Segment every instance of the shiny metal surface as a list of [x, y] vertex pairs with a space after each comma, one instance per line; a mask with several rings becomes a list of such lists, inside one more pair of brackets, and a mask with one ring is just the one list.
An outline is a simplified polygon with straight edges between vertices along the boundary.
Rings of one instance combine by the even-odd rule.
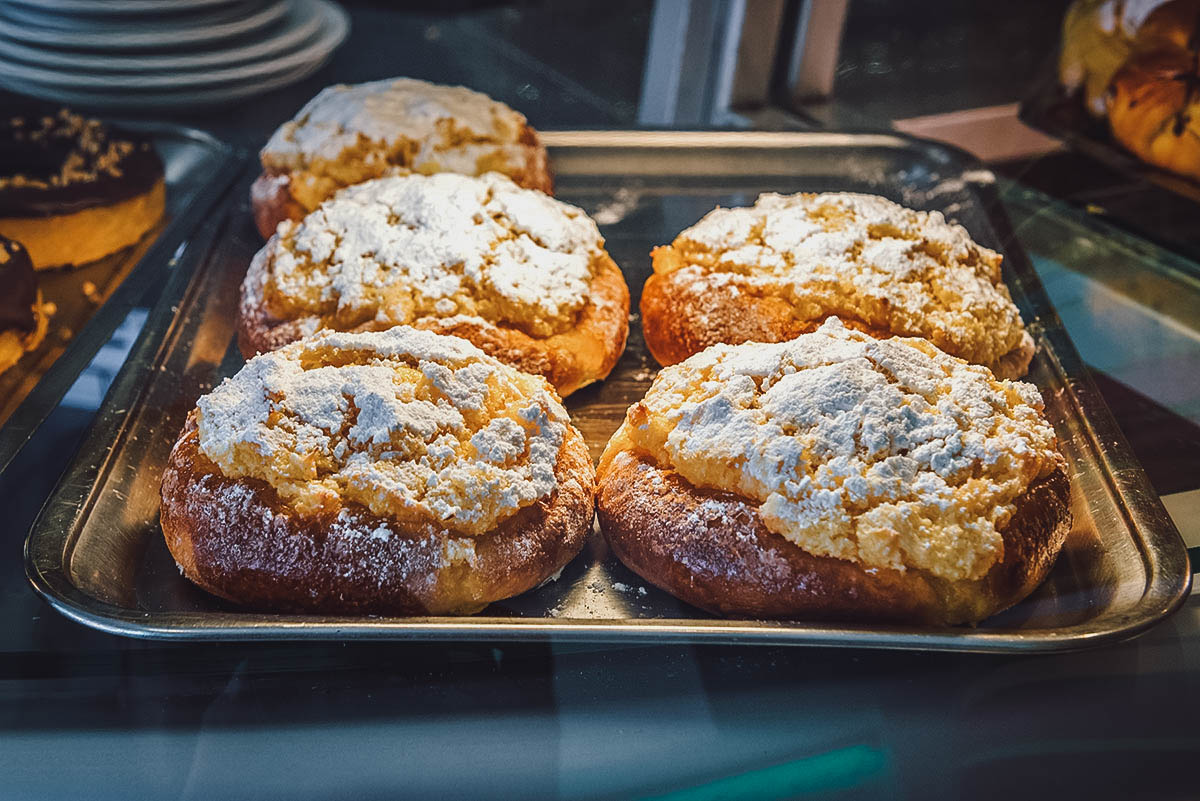
[[[1076, 524], [1051, 576], [1028, 600], [977, 627], [940, 629], [722, 620], [690, 608], [642, 581], [610, 556], [598, 534], [558, 580], [468, 618], [338, 618], [255, 614], [210, 597], [181, 578], [165, 548], [157, 522], [159, 477], [170, 445], [197, 397], [241, 365], [232, 343], [238, 283], [259, 242], [241, 190], [231, 197], [230, 213], [205, 225], [215, 244], [186, 283], [187, 270], [175, 271], [75, 461], [47, 503], [26, 544], [26, 571], [35, 588], [66, 616], [105, 631], [143, 638], [224, 640], [349, 639], [434, 640], [540, 640], [762, 643], [969, 651], [1044, 651], [1078, 649], [1135, 635], [1180, 606], [1191, 584], [1184, 545], [1085, 371], [1006, 220], [990, 174], [949, 148], [892, 135], [814, 134], [582, 132], [547, 133], [558, 176], [559, 197], [582, 206], [600, 222], [613, 258], [624, 268], [635, 302], [649, 269], [648, 253], [716, 205], [746, 205], [761, 191], [852, 190], [879, 193], [916, 208], [940, 209], [966, 226], [977, 240], [1006, 253], [1006, 279], [1040, 347], [1029, 377], [1041, 388], [1071, 466]], [[656, 371], [634, 319], [627, 351], [610, 379], [570, 397], [568, 407], [597, 457], [629, 404], [641, 396]]]
[[[164, 164], [166, 191], [166, 216], [149, 235], [128, 249], [79, 268], [42, 271], [37, 278], [45, 298], [58, 306], [43, 344], [0, 377], [0, 471], [6, 467], [135, 304], [141, 302], [150, 287], [162, 283], [173, 264], [174, 255], [200, 219], [224, 193], [241, 168], [236, 150], [202, 131], [174, 125], [125, 123], [125, 127], [150, 134]], [[88, 294], [81, 287], [88, 281], [95, 288]]]

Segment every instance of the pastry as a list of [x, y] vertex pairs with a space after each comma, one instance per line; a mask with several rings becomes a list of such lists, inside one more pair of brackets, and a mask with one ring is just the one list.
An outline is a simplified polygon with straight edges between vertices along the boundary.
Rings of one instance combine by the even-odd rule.
[[1200, 0], [1175, 0], [1162, 6], [1149, 15], [1138, 34], [1137, 51], [1113, 76], [1108, 99], [1108, 116], [1114, 138], [1144, 162], [1200, 181]]
[[1059, 65], [1059, 81], [1068, 94], [1081, 93], [1085, 108], [1095, 117], [1102, 117], [1106, 111], [1106, 96], [1112, 77], [1134, 51], [1137, 36], [1148, 16], [1167, 0], [1076, 0], [1069, 8], [1064, 19]]
[[974, 243], [964, 228], [946, 222], [941, 213], [912, 211], [880, 197], [847, 193], [825, 194], [761, 195], [752, 207], [715, 210], [677, 236], [673, 244], [653, 250], [653, 273], [643, 288], [641, 307], [645, 338], [650, 351], [662, 365], [674, 364], [715, 343], [778, 342], [815, 329], [825, 318], [837, 315], [848, 326], [879, 337], [896, 335], [925, 337], [947, 353], [987, 366], [1004, 379], [1025, 374], [1035, 347], [1001, 278], [1001, 255]]
[[282, 219], [300, 220], [340, 188], [387, 175], [446, 172], [478, 175], [490, 171], [506, 173], [520, 185], [552, 193], [552, 180], [545, 149], [523, 115], [481, 93], [461, 87], [444, 86], [406, 77], [353, 85], [337, 85], [326, 88], [274, 133], [261, 153], [263, 172], [250, 190], [256, 223], [264, 239], [270, 236]]
[[0, 234], [24, 243], [36, 269], [89, 263], [125, 248], [140, 240], [164, 214], [165, 192], [163, 164], [147, 139], [62, 109], [54, 114], [6, 114], [0, 122]]
[[876, 339], [830, 319], [816, 331], [779, 344], [716, 345], [676, 366], [665, 368], [608, 444], [598, 467], [598, 511], [601, 528], [615, 555], [642, 577], [696, 606], [730, 616], [849, 619], [944, 624], [976, 622], [1025, 598], [1048, 573], [1070, 527], [1069, 480], [1035, 386], [996, 379], [987, 369], [944, 354], [924, 339]]
[[1200, 0], [1077, 0], [1066, 13], [1060, 64], [1060, 82], [1070, 94], [1082, 88], [1086, 108], [1096, 116], [1106, 115], [1114, 138], [1142, 161], [1193, 179], [1200, 179]]
[[1162, 51], [1134, 57], [1119, 70], [1113, 80], [1109, 117], [1114, 138], [1144, 162], [1200, 181], [1200, 48], [1194, 51]]
[[546, 381], [498, 362], [465, 341], [407, 327], [353, 335], [329, 331], [256, 358], [198, 402], [169, 457], [162, 484], [161, 522], [166, 542], [184, 576], [211, 593], [257, 609], [346, 614], [461, 614], [528, 590], [555, 574], [580, 551], [593, 520], [594, 470], [584, 441]]
[[298, 223], [286, 221], [252, 261], [243, 285], [238, 327], [240, 349], [247, 358], [320, 330], [381, 330], [401, 323], [466, 338], [488, 353], [523, 370], [546, 376], [562, 396], [609, 374], [623, 350], [628, 327], [628, 290], [620, 271], [607, 254], [597, 227], [581, 210], [519, 186], [495, 172], [477, 178], [445, 173], [381, 178], [345, 189]]
[[0, 308], [0, 373], [17, 363], [24, 353], [34, 350], [43, 340], [47, 331], [49, 315], [54, 312], [54, 305], [43, 302], [32, 263], [27, 252], [19, 243], [0, 236]]

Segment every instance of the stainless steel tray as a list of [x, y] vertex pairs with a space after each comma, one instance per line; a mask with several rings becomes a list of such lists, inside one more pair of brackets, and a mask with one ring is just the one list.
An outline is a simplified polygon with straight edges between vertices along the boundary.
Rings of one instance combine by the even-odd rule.
[[[45, 340], [16, 365], [0, 374], [0, 472], [4, 469], [71, 386], [74, 381], [125, 318], [131, 308], [143, 300], [150, 288], [162, 284], [200, 218], [221, 198], [241, 170], [237, 151], [203, 131], [167, 124], [123, 123], [124, 127], [149, 134], [165, 166], [166, 210], [163, 221], [137, 244], [118, 253], [76, 269], [42, 271], [37, 278], [44, 297], [58, 307]], [[90, 298], [81, 287], [89, 281], [95, 289]]]
[[[635, 300], [649, 271], [649, 252], [716, 205], [747, 205], [760, 191], [855, 190], [882, 194], [914, 207], [942, 210], [963, 223], [979, 241], [1006, 252], [1006, 278], [1040, 347], [1029, 377], [1041, 387], [1073, 471], [1074, 530], [1049, 580], [1029, 600], [975, 628], [924, 628], [718, 619], [679, 602], [638, 578], [611, 557], [597, 533], [557, 580], [468, 618], [366, 618], [269, 615], [248, 612], [204, 594], [181, 578], [164, 545], [158, 522], [160, 473], [171, 445], [195, 399], [242, 363], [232, 345], [237, 287], [249, 259], [260, 245], [240, 190], [189, 286], [168, 286], [76, 459], [47, 503], [26, 544], [26, 571], [35, 588], [65, 615], [104, 631], [143, 638], [257, 640], [316, 639], [667, 641], [797, 644], [974, 651], [1044, 651], [1080, 648], [1131, 636], [1166, 616], [1184, 600], [1191, 578], [1183, 543], [1090, 381], [1026, 257], [1017, 246], [988, 173], [956, 150], [899, 136], [836, 134], [589, 132], [548, 133], [561, 198], [585, 207], [602, 225], [611, 254], [624, 269]], [[655, 373], [635, 316], [626, 353], [610, 378], [569, 398], [570, 411], [597, 457], [629, 404], [641, 396]]]

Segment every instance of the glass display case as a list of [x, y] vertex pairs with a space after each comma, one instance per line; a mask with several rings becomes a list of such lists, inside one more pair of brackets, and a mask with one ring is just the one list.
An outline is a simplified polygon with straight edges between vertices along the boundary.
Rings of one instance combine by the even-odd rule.
[[[59, 336], [46, 384], [32, 377], [0, 406], [18, 408], [18, 427], [0, 430], [4, 558], [0, 562], [0, 796], [7, 798], [980, 798], [1034, 796], [1186, 798], [1197, 794], [1190, 759], [1200, 747], [1191, 730], [1200, 692], [1200, 608], [1190, 595], [1189, 548], [1200, 547], [1200, 181], [1140, 161], [1059, 74], [1074, 22], [1107, 48], [1115, 26], [1145, 22], [1116, 1], [959, 3], [942, 0], [678, 0], [552, 3], [190, 2], [167, 14], [124, 0], [101, 12], [85, 3], [23, 0], [0, 4], [0, 85], [50, 104], [204, 145], [203, 160], [166, 152], [169, 217], [130, 257], [131, 281], [79, 306], [79, 321]], [[869, 191], [964, 224], [975, 239], [1006, 254], [1005, 279], [1040, 348], [1029, 375], [1046, 395], [1061, 439], [1092, 443], [1069, 451], [1075, 510], [1110, 509], [1110, 521], [1075, 527], [1050, 583], [1032, 596], [1073, 639], [1008, 648], [1039, 623], [1029, 604], [965, 626], [722, 617], [686, 604], [620, 564], [598, 528], [553, 584], [490, 606], [474, 618], [304, 617], [236, 606], [186, 584], [159, 534], [159, 484], [165, 458], [196, 398], [241, 367], [234, 322], [243, 272], [264, 242], [255, 229], [249, 194], [266, 140], [322, 88], [396, 76], [467, 86], [521, 111], [548, 144], [559, 196], [592, 216], [632, 294], [628, 350], [608, 380], [565, 400], [597, 461], [609, 437], [661, 369], [642, 339], [638, 300], [652, 269], [651, 250], [714, 208], [752, 205], [758, 192]], [[1167, 573], [1153, 612], [1105, 632], [1072, 629], [1136, 583], [1149, 587]], [[1152, 544], [1107, 536], [1153, 529]], [[630, 623], [589, 635], [586, 621]], [[1117, 590], [1071, 595], [1105, 580]], [[47, 279], [70, 288], [72, 271]]]

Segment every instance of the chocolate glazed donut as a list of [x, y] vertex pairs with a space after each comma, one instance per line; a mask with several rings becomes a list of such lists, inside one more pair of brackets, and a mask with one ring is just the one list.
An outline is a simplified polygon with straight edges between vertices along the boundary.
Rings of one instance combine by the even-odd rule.
[[165, 199], [163, 164], [149, 139], [61, 109], [51, 114], [29, 109], [10, 114], [0, 124], [0, 233], [23, 242], [36, 269], [87, 263], [131, 245], [141, 238], [163, 214]]

